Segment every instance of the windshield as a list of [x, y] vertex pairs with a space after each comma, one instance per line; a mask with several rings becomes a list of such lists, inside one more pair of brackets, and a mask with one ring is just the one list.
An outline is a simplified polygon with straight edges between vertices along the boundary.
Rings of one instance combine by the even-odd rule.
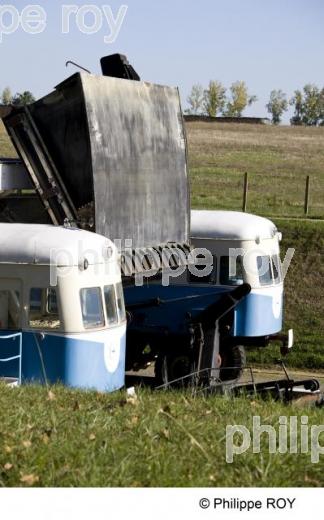
[[80, 292], [81, 305], [83, 322], [85, 329], [99, 328], [104, 326], [104, 316], [102, 303], [101, 290], [98, 286], [95, 288], [89, 288], [81, 289]]
[[270, 255], [258, 256], [257, 259], [257, 264], [259, 280], [261, 286], [265, 286], [269, 285], [278, 284], [282, 282], [281, 264], [279, 255], [275, 254], [271, 256]]

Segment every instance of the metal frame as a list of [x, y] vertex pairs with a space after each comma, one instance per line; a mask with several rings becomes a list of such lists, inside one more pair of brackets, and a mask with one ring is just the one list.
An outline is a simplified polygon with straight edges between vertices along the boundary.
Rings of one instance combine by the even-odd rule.
[[[194, 372], [183, 377], [154, 388], [157, 390], [166, 390], [176, 386], [189, 387], [195, 395], [202, 393], [208, 395], [218, 394], [223, 395], [229, 395], [234, 397], [258, 395], [262, 396], [270, 395], [287, 403], [301, 396], [299, 394], [321, 396], [319, 380], [315, 379], [295, 380], [290, 377], [282, 360], [281, 367], [283, 371], [284, 377], [279, 379], [273, 379], [256, 382], [253, 367], [249, 366], [242, 368], [242, 371], [248, 371], [250, 374], [250, 380], [246, 382], [241, 382], [241, 377], [234, 380], [222, 381], [217, 377], [213, 378], [214, 368], [205, 368]], [[230, 370], [238, 367], [224, 367], [223, 370]], [[209, 379], [209, 384], [202, 384]], [[268, 371], [269, 375], [272, 372]]]
[[[25, 165], [33, 184], [45, 207], [54, 225], [61, 225], [65, 219], [72, 221], [77, 220], [77, 212], [46, 146], [39, 132], [28, 107], [24, 107], [24, 109], [19, 113], [9, 117], [4, 121], [8, 132], [12, 139], [17, 150]], [[35, 163], [31, 151], [35, 151], [35, 155], [38, 164]], [[24, 139], [18, 136], [19, 132], [24, 134]]]
[[17, 333], [5, 336], [0, 336], [0, 341], [3, 340], [14, 339], [19, 336], [19, 355], [7, 358], [0, 359], [0, 363], [6, 363], [15, 360], [19, 360], [18, 379], [18, 384], [21, 385], [22, 379], [22, 333], [21, 332]]

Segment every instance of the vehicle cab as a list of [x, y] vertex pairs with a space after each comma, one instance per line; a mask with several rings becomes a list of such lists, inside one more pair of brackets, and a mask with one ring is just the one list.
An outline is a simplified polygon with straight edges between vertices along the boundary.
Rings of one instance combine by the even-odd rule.
[[233, 336], [248, 337], [261, 337], [275, 334], [282, 330], [283, 312], [283, 280], [279, 253], [281, 236], [276, 227], [271, 221], [265, 218], [245, 213], [230, 211], [222, 211], [192, 210], [191, 215], [191, 238], [194, 248], [206, 248], [213, 256], [213, 268], [209, 275], [203, 278], [190, 276], [190, 283], [232, 288], [247, 282], [251, 287], [251, 293], [244, 298], [234, 310], [234, 319], [231, 332]]
[[0, 224], [0, 378], [15, 378], [24, 383], [60, 383], [74, 387], [111, 391], [121, 388], [124, 384], [125, 363], [126, 319], [119, 258], [114, 244], [106, 238], [83, 230], [48, 225]]

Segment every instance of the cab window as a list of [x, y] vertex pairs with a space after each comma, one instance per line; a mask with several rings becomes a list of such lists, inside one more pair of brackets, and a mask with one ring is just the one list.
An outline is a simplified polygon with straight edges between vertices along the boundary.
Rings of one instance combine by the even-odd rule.
[[104, 295], [106, 310], [107, 320], [109, 325], [114, 325], [118, 323], [118, 318], [117, 305], [114, 285], [104, 286]]
[[[211, 271], [208, 275], [204, 276], [200, 276], [197, 274], [193, 274], [188, 268], [188, 282], [190, 283], [205, 284], [214, 284], [216, 283], [217, 275], [217, 259], [214, 255], [213, 258], [213, 266]], [[201, 264], [203, 265], [196, 264], [195, 267], [195, 271], [202, 271], [206, 269], [206, 265]], [[205, 255], [197, 255], [197, 259], [201, 258], [205, 259]]]
[[101, 288], [97, 287], [92, 288], [85, 288], [80, 290], [80, 294], [81, 306], [83, 322], [85, 329], [91, 329], [100, 328], [105, 325], [104, 315], [102, 301]]
[[270, 256], [266, 255], [264, 256], [258, 256], [257, 259], [257, 265], [259, 277], [259, 281], [261, 286], [272, 285], [273, 283], [272, 273], [271, 268], [271, 261]]
[[272, 262], [273, 276], [275, 284], [280, 284], [282, 279], [281, 264], [279, 255], [273, 255], [272, 258]]
[[42, 329], [59, 329], [61, 324], [58, 307], [56, 288], [33, 288], [30, 290], [29, 307], [29, 325], [31, 328]]
[[10, 290], [0, 290], [0, 330], [18, 330], [20, 327], [20, 294], [18, 291]]
[[117, 284], [116, 285], [116, 290], [117, 304], [119, 321], [122, 322], [126, 321], [126, 315], [124, 297], [123, 287], [121, 282]]
[[243, 256], [232, 257], [226, 256], [222, 256], [220, 259], [220, 284], [225, 285], [229, 285], [233, 286], [240, 285], [244, 283], [243, 267]]

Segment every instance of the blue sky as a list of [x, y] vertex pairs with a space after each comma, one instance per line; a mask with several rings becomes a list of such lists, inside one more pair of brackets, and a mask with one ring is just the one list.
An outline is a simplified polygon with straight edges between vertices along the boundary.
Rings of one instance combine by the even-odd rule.
[[[0, 90], [9, 85], [13, 91], [31, 90], [37, 97], [46, 94], [58, 83], [75, 70], [65, 68], [65, 61], [71, 59], [80, 63], [95, 73], [100, 73], [99, 60], [101, 56], [117, 52], [125, 53], [143, 80], [179, 86], [184, 107], [192, 85], [199, 82], [206, 86], [210, 79], [221, 80], [226, 87], [236, 80], [246, 80], [251, 93], [258, 95], [259, 101], [246, 111], [246, 115], [266, 116], [265, 106], [272, 88], [280, 88], [290, 96], [295, 89], [309, 82], [324, 86], [324, 1], [318, 0], [203, 0], [199, 2], [190, 0], [117, 0], [87, 1], [101, 9], [103, 5], [109, 5], [116, 17], [121, 4], [127, 5], [128, 9], [116, 41], [111, 44], [104, 43], [104, 37], [111, 33], [106, 18], [102, 15], [102, 28], [96, 33], [87, 36], [77, 28], [75, 16], [70, 16], [70, 34], [62, 34], [62, 5], [67, 4], [83, 6], [88, 4], [79, 0], [38, 2], [47, 13], [46, 28], [41, 34], [27, 34], [20, 26], [13, 34], [3, 34], [0, 46]], [[6, 1], [6, 5], [12, 5], [20, 12], [29, 4], [37, 4], [37, 0]], [[9, 14], [5, 14], [0, 21], [0, 28], [8, 26], [11, 21]], [[95, 18], [89, 14], [84, 21], [90, 26]]]

